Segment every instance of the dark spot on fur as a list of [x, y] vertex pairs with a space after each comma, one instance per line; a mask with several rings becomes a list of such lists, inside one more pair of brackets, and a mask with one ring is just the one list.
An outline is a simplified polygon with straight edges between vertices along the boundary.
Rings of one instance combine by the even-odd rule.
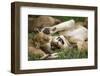
[[77, 48], [77, 44], [75, 43], [73, 43], [71, 44], [72, 48]]
[[58, 43], [55, 43], [51, 42], [51, 48], [52, 50], [59, 49], [60, 49], [60, 46], [59, 48]]
[[51, 30], [54, 31], [56, 30], [56, 27], [55, 27]]
[[48, 34], [50, 34], [50, 29], [49, 28], [45, 28], [43, 31], [43, 33]]
[[64, 42], [62, 38], [59, 37], [57, 38], [59, 42], [60, 41], [63, 45], [64, 43]]

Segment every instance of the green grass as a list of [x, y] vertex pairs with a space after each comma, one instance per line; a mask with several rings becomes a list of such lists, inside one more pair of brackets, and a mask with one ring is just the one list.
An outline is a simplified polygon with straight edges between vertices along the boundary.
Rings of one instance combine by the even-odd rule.
[[59, 49], [60, 52], [58, 52], [58, 58], [56, 59], [74, 59], [83, 58], [87, 58], [88, 56], [88, 52], [85, 50], [82, 51], [82, 52], [76, 48], [72, 48], [74, 49]]
[[[54, 59], [77, 59], [84, 58], [88, 58], [88, 54], [87, 50], [83, 50], [82, 52], [76, 48], [72, 49], [58, 49], [54, 50], [54, 54], [55, 52], [58, 53], [58, 57]], [[39, 55], [33, 55], [35, 54], [31, 55], [33, 54], [28, 54], [29, 58], [28, 56], [28, 60], [41, 60], [39, 59], [43, 56]], [[46, 58], [46, 60], [47, 60], [47, 59]], [[52, 58], [52, 60], [53, 60], [53, 59]]]
[[34, 37], [35, 33], [33, 32], [29, 33], [28, 34], [28, 39], [32, 39]]
[[43, 56], [39, 54], [34, 54], [28, 53], [28, 60], [41, 60], [39, 59]]
[[80, 17], [68, 16], [51, 16], [53, 17], [61, 20], [62, 21], [67, 21], [71, 19], [73, 19], [77, 22], [78, 21], [85, 21], [83, 20], [87, 17]]

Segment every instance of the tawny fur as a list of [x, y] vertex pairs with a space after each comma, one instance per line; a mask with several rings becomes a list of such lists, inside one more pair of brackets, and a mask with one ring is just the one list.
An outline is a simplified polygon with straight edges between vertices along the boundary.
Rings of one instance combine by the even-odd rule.
[[29, 28], [28, 31], [31, 32], [36, 31], [40, 31], [43, 27], [47, 27], [52, 26], [61, 22], [60, 20], [49, 16], [40, 16], [36, 18], [35, 17], [32, 21], [32, 18], [29, 19], [29, 23], [30, 21], [28, 28]]
[[67, 31], [74, 28], [75, 26], [75, 22], [72, 18], [72, 20], [66, 21], [58, 24], [51, 27], [44, 27], [41, 31], [45, 33], [47, 33], [43, 31], [49, 31], [50, 34], [53, 34], [57, 32], [63, 31]]
[[28, 52], [31, 54], [36, 55], [40, 55], [41, 56], [41, 60], [42, 59], [48, 56], [48, 54], [40, 48], [42, 46], [48, 43], [49, 41], [49, 37], [46, 35], [40, 32], [41, 33], [36, 34], [36, 35], [33, 39], [29, 39], [28, 42]]
[[[75, 23], [75, 21], [74, 20], [70, 20], [59, 24], [52, 27], [49, 27], [50, 34], [52, 34], [58, 32], [61, 34], [59, 35], [63, 35], [66, 39], [68, 41], [71, 43], [73, 43], [77, 45], [78, 49], [82, 48], [82, 46], [81, 45], [85, 46], [84, 45], [86, 44], [83, 45], [83, 42], [84, 44], [86, 39], [87, 41], [88, 35], [88, 29], [84, 27], [83, 23], [79, 22]], [[52, 30], [52, 28], [57, 28], [54, 30]], [[45, 30], [45, 29], [46, 28], [42, 29]], [[66, 47], [67, 47], [67, 46], [66, 45]]]
[[60, 32], [61, 35], [65, 35], [63, 36], [66, 37], [66, 38], [70, 43], [75, 44], [76, 44], [79, 50], [86, 49], [88, 48], [86, 47], [88, 43], [89, 42], [84, 41], [87, 40], [88, 36], [88, 31], [85, 27], [81, 26], [78, 26], [76, 29], [68, 31]]
[[36, 34], [34, 38], [29, 40], [28, 43], [29, 41], [28, 45], [29, 43], [28, 48], [29, 51], [28, 52], [34, 55], [35, 53], [35, 55], [39, 55], [42, 57], [39, 59], [44, 59], [49, 58], [47, 57], [53, 58], [57, 57], [57, 53], [55, 57], [54, 55], [56, 54], [52, 52], [51, 47], [51, 43], [50, 45], [52, 38], [52, 37], [41, 32], [37, 33], [39, 34]]

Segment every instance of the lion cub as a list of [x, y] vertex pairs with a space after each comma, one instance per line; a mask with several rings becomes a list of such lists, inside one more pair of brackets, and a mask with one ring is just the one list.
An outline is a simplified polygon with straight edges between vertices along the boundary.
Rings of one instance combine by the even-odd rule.
[[50, 55], [52, 53], [51, 49], [50, 45], [51, 46], [50, 44], [51, 38], [52, 37], [41, 32], [40, 32], [34, 36], [34, 38], [29, 40], [28, 43], [28, 49], [29, 51], [28, 52], [32, 54], [39, 55], [42, 57], [39, 59], [43, 59]]

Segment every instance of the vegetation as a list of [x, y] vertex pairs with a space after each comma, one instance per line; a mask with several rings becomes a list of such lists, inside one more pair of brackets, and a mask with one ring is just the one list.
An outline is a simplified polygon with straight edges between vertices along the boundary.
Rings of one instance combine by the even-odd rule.
[[72, 59], [83, 58], [87, 58], [87, 51], [85, 50], [81, 50], [81, 51], [76, 48], [72, 49], [60, 49], [58, 50], [62, 52], [58, 52], [58, 56], [60, 56], [56, 59]]
[[38, 60], [42, 57], [39, 53], [38, 55], [34, 54], [28, 53], [28, 60]]
[[[57, 52], [58, 53], [58, 57], [55, 59], [77, 59], [84, 58], [88, 58], [88, 54], [87, 50], [81, 50], [81, 51], [76, 48], [72, 49], [57, 49], [53, 52]], [[39, 60], [41, 56], [42, 55], [33, 55], [29, 54], [29, 60]]]
[[87, 17], [77, 17], [65, 16], [51, 16], [53, 17], [61, 20], [62, 21], [67, 21], [71, 19], [74, 19], [76, 22], [81, 21], [85, 21], [83, 20]]

